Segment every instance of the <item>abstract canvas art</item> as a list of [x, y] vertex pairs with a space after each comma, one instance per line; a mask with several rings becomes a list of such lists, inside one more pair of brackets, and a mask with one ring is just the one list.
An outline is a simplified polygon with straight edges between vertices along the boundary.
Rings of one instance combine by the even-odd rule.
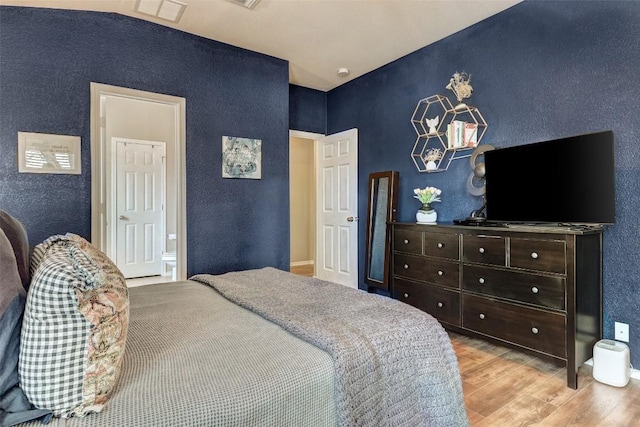
[[229, 178], [261, 179], [261, 149], [262, 141], [259, 139], [243, 138], [239, 137], [223, 136], [222, 141], [222, 178]]

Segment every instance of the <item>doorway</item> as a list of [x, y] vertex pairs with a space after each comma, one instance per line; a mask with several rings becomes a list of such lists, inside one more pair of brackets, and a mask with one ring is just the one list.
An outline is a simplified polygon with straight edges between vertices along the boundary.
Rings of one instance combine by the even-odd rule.
[[[315, 240], [315, 248], [313, 252], [314, 277], [338, 283], [349, 287], [358, 288], [358, 224], [357, 209], [358, 171], [357, 158], [358, 133], [356, 128], [328, 136], [300, 131], [290, 131], [290, 147], [294, 138], [303, 138], [313, 144], [313, 163], [314, 175], [311, 179], [315, 191], [313, 208], [310, 213], [311, 240]], [[291, 269], [298, 269], [293, 251], [302, 235], [293, 227], [302, 220], [294, 217], [295, 213], [292, 208], [291, 216], [291, 246], [292, 260]], [[298, 177], [290, 174], [290, 191]], [[294, 157], [291, 153], [290, 159]]]
[[298, 275], [309, 276], [314, 276], [316, 236], [315, 219], [316, 215], [315, 160], [315, 138], [304, 138], [291, 134], [290, 139], [290, 227], [290, 271]]
[[[92, 243], [104, 252], [115, 262], [120, 251], [117, 247], [115, 235], [119, 216], [116, 205], [115, 149], [113, 145], [114, 137], [129, 139], [161, 141], [166, 142], [163, 211], [162, 235], [160, 238], [162, 254], [175, 254], [175, 276], [177, 280], [186, 280], [186, 193], [185, 170], [185, 118], [186, 102], [184, 98], [95, 83], [91, 83], [91, 143], [92, 177]], [[161, 274], [171, 274], [163, 263]]]

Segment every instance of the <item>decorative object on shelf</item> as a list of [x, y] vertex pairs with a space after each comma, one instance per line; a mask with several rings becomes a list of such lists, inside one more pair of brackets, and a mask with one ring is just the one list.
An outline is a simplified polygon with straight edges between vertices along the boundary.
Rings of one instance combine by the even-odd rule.
[[222, 136], [222, 178], [238, 178], [261, 179], [261, 149], [262, 141], [259, 139], [243, 138], [239, 137]]
[[[417, 135], [411, 154], [414, 163], [419, 172], [426, 172], [430, 173], [446, 171], [454, 159], [470, 157], [469, 151], [480, 145], [482, 139], [486, 131], [487, 123], [478, 109], [472, 106], [461, 103], [454, 108], [450, 100], [445, 95], [433, 95], [419, 101], [412, 115], [411, 122]], [[453, 81], [460, 86], [460, 94], [472, 93], [457, 80], [463, 81], [466, 76]], [[432, 155], [435, 149], [439, 149], [439, 155], [436, 157]]]
[[437, 219], [437, 213], [430, 203], [442, 201], [440, 199], [441, 190], [434, 187], [426, 187], [423, 189], [418, 188], [414, 189], [414, 198], [418, 199], [422, 204], [422, 205], [416, 214], [416, 221], [419, 223], [436, 223]]
[[[478, 161], [478, 159], [483, 153], [495, 149], [492, 145], [485, 144], [476, 148], [470, 156], [470, 165], [473, 170], [467, 180], [467, 191], [473, 196], [483, 196], [483, 203], [482, 207], [471, 212], [470, 217], [466, 219], [482, 221], [485, 217], [484, 211], [486, 207], [486, 203], [484, 199], [486, 189], [485, 188], [484, 178], [486, 173], [484, 161]], [[478, 186], [477, 184], [482, 184]]]
[[434, 117], [436, 118], [430, 119], [426, 118], [426, 123], [428, 127], [429, 125], [429, 130], [428, 134], [431, 135], [437, 134], [437, 126], [439, 122], [439, 116]]
[[454, 73], [449, 83], [445, 88], [452, 91], [455, 95], [458, 101], [458, 105], [454, 108], [457, 110], [466, 108], [466, 104], [462, 103], [462, 100], [470, 97], [474, 88], [470, 84], [471, 75], [463, 71], [464, 72], [459, 73], [459, 72]]
[[442, 158], [444, 154], [441, 149], [437, 148], [433, 148], [428, 150], [424, 158], [426, 162], [426, 171], [435, 171], [437, 168], [437, 162]]

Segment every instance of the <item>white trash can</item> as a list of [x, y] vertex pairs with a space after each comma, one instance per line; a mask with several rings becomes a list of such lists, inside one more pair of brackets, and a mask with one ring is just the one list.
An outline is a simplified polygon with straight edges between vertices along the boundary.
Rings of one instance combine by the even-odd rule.
[[593, 378], [599, 382], [617, 387], [623, 387], [627, 385], [630, 379], [630, 352], [627, 344], [612, 340], [600, 340], [594, 345], [593, 354]]

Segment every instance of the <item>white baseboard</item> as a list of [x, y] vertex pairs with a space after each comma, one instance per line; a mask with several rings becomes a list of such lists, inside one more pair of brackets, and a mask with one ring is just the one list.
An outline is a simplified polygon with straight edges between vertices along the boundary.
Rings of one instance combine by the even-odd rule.
[[305, 261], [291, 262], [290, 265], [295, 267], [297, 266], [314, 265], [314, 260], [307, 260], [309, 261]]
[[[630, 376], [631, 378], [640, 379], [640, 370], [632, 368], [631, 368], [630, 372]], [[593, 359], [591, 358], [584, 362], [584, 364], [591, 366], [593, 366]]]

